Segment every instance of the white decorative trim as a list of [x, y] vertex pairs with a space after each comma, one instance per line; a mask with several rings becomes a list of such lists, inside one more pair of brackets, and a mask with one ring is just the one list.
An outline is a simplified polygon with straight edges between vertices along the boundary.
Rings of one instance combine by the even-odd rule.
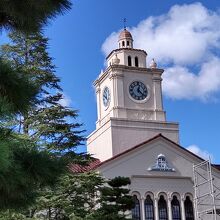
[[171, 197], [172, 200], [175, 195], [179, 201], [181, 201], [181, 197], [179, 193], [177, 192], [172, 192]]
[[165, 155], [161, 154], [160, 153], [157, 157], [155, 164], [148, 168], [148, 171], [160, 171], [165, 172], [163, 171], [168, 172], [173, 172], [176, 170], [173, 168], [169, 167], [168, 163], [166, 159]]
[[161, 191], [157, 193], [157, 197], [159, 200], [160, 196], [164, 196], [164, 199], [167, 200], [168, 198], [168, 196], [166, 192]]
[[134, 191], [130, 194], [133, 196], [138, 196], [136, 197], [140, 200], [141, 199], [141, 195], [138, 191]]
[[192, 202], [193, 202], [193, 195], [191, 193], [188, 192], [186, 193], [185, 194], [183, 197], [185, 202], [187, 195], [189, 197]]
[[149, 191], [147, 191], [144, 195], [145, 199], [148, 195], [150, 196], [152, 200], [154, 200], [154, 196], [153, 192]]

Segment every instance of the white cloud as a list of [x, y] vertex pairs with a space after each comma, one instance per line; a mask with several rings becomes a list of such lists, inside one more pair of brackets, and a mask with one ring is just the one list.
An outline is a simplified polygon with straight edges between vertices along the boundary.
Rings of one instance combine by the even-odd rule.
[[208, 152], [204, 150], [203, 150], [196, 145], [191, 145], [186, 148], [186, 149], [197, 155], [206, 160], [210, 159], [208, 158], [210, 157], [213, 162], [213, 157], [214, 159], [213, 155]]
[[219, 91], [220, 87], [220, 59], [214, 56], [213, 59], [205, 63], [201, 64], [198, 74], [194, 74], [189, 68], [181, 66], [175, 66], [167, 68], [164, 74], [163, 79], [163, 86], [164, 94], [169, 97], [175, 99], [195, 99], [197, 98], [206, 101], [212, 99], [214, 99], [213, 95]]
[[[134, 39], [134, 47], [146, 50], [148, 54], [148, 62], [154, 57], [160, 66], [165, 66], [164, 81], [163, 85], [165, 94], [166, 96], [176, 99], [195, 99], [206, 100], [215, 97], [216, 93], [220, 91], [220, 63], [220, 59], [217, 54], [220, 54], [220, 14], [217, 12], [209, 10], [200, 3], [196, 3], [192, 4], [176, 5], [170, 8], [169, 13], [154, 17], [152, 16], [140, 22], [137, 26], [130, 29]], [[120, 31], [111, 34], [105, 41], [102, 46], [102, 50], [106, 55], [112, 50], [117, 48], [117, 39]]]
[[59, 104], [63, 106], [68, 107], [71, 105], [72, 101], [70, 97], [68, 95], [64, 94], [63, 94], [62, 98], [63, 97], [59, 102]]

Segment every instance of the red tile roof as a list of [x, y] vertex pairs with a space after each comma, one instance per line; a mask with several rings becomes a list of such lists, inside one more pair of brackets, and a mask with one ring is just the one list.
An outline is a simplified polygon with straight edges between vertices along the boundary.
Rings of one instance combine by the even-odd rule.
[[88, 165], [82, 165], [71, 163], [69, 166], [69, 170], [74, 173], [81, 173], [88, 172], [95, 169], [95, 167], [96, 167], [101, 163], [100, 160], [95, 158], [95, 159], [91, 161]]

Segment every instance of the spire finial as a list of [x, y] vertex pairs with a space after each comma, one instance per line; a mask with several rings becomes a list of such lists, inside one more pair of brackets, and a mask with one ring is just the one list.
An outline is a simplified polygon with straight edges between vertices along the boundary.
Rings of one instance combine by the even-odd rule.
[[126, 30], [126, 23], [127, 21], [125, 17], [123, 20], [124, 26], [124, 30]]
[[153, 58], [150, 64], [150, 68], [153, 69], [157, 68], [157, 63], [156, 63], [154, 58]]

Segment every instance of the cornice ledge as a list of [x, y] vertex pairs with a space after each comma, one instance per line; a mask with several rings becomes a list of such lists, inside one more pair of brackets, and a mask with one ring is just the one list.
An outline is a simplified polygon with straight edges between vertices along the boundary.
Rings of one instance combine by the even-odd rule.
[[111, 79], [116, 78], [123, 78], [124, 76], [125, 75], [121, 72], [118, 72], [116, 71], [111, 73], [109, 78]]
[[132, 175], [131, 178], [158, 178], [162, 179], [160, 178], [169, 179], [187, 179], [191, 181], [192, 181], [192, 178], [187, 176], [174, 176], [176, 175], [172, 176], [158, 175]]

